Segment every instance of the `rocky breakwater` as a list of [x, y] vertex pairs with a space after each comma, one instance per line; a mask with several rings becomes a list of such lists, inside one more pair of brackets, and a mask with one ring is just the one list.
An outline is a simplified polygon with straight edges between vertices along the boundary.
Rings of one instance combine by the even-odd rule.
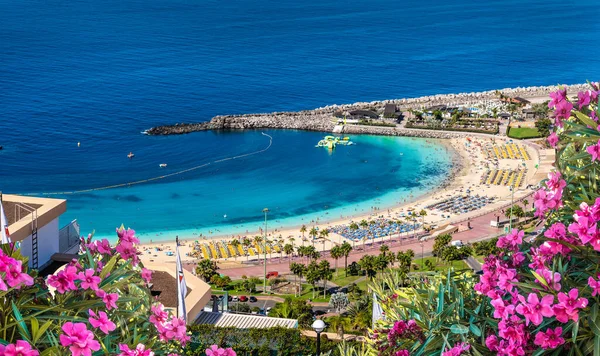
[[302, 111], [300, 112], [286, 112], [263, 114], [235, 115], [225, 116], [217, 116], [213, 118], [208, 122], [198, 123], [181, 123], [172, 125], [156, 126], [144, 132], [149, 135], [169, 135], [190, 133], [192, 132], [210, 130], [232, 130], [271, 129], [291, 129], [317, 131], [323, 131], [327, 132], [332, 131], [335, 124], [335, 118], [330, 113], [319, 111]]

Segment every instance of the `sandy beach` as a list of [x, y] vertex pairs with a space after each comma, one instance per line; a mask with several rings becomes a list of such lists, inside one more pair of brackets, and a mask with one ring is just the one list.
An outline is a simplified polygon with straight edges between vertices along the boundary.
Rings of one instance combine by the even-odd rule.
[[[531, 146], [523, 144], [531, 160], [513, 159], [500, 159], [494, 162], [485, 155], [483, 147], [489, 144], [502, 144], [507, 142], [507, 138], [474, 135], [470, 137], [441, 140], [446, 147], [454, 151], [453, 168], [448, 180], [437, 189], [415, 199], [414, 201], [398, 202], [397, 206], [386, 208], [372, 207], [369, 211], [359, 212], [354, 216], [343, 216], [339, 218], [333, 218], [324, 213], [317, 221], [306, 223], [308, 231], [314, 226], [321, 230], [326, 228], [330, 230], [335, 226], [344, 225], [364, 219], [371, 220], [378, 218], [389, 219], [399, 219], [406, 215], [409, 210], [418, 212], [423, 208], [428, 213], [423, 222], [433, 228], [441, 229], [454, 223], [495, 210], [511, 201], [511, 192], [509, 186], [481, 184], [482, 175], [489, 169], [528, 169], [520, 188], [514, 190], [514, 200], [533, 192], [527, 188], [528, 184], [536, 185], [539, 181], [540, 171], [535, 167], [541, 163], [538, 151]], [[493, 202], [480, 209], [458, 214], [426, 208], [447, 198], [468, 194], [494, 198]], [[192, 256], [195, 240], [201, 244], [211, 241], [228, 241], [234, 239], [240, 239], [244, 236], [251, 238], [260, 234], [260, 230], [249, 233], [240, 230], [239, 234], [215, 236], [179, 236], [182, 259], [187, 262], [194, 262], [200, 259]], [[146, 243], [142, 245], [142, 260], [154, 263], [174, 263], [175, 236], [172, 236], [173, 242]], [[298, 226], [282, 226], [275, 221], [269, 221], [268, 240], [282, 239], [284, 244], [292, 242], [288, 238], [293, 238], [293, 244], [297, 246], [302, 244], [302, 236]], [[334, 233], [330, 233], [327, 239], [317, 241], [315, 245], [319, 251], [328, 250], [334, 245], [344, 242], [345, 238]], [[217, 259], [219, 263], [227, 265], [236, 265], [248, 259], [245, 257]], [[466, 228], [465, 222], [458, 228]], [[312, 243], [305, 240], [305, 244]], [[271, 255], [276, 258], [277, 253]], [[309, 238], [306, 232], [304, 237]], [[257, 255], [251, 258], [258, 259]]]

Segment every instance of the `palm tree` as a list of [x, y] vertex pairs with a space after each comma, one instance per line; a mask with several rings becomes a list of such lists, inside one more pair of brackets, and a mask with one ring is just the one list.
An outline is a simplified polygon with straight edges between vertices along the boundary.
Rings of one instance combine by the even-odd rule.
[[342, 247], [338, 245], [334, 246], [333, 246], [330, 251], [332, 259], [333, 257], [335, 261], [335, 265], [336, 275], [339, 275], [338, 268], [338, 260], [343, 254]]
[[307, 230], [306, 226], [304, 225], [302, 225], [300, 229], [300, 231], [302, 234], [302, 244], [304, 247], [304, 243], [305, 239], [304, 235]]
[[426, 215], [427, 217], [427, 212], [423, 209], [419, 212], [419, 216], [423, 217], [422, 218], [422, 225], [424, 225], [424, 219]]
[[390, 250], [388, 246], [386, 245], [381, 245], [380, 247], [380, 251], [385, 257], [387, 253], [387, 252], [391, 251]]
[[526, 199], [525, 198], [522, 202], [525, 208], [526, 209], [529, 203], [530, 202]]
[[292, 246], [292, 247], [296, 247], [294, 245], [295, 239], [294, 237], [290, 236], [288, 239]]
[[235, 254], [234, 255], [234, 261], [238, 260], [237, 259], [238, 251], [239, 253], [238, 249], [237, 249], [240, 244], [239, 240], [235, 240], [235, 239], [231, 241], [230, 244], [234, 249]]
[[288, 254], [289, 264], [291, 264], [291, 256], [293, 255], [294, 249], [293, 245], [289, 244], [287, 244], [283, 247], [283, 251], [287, 256]]
[[312, 240], [312, 244], [314, 248], [315, 239], [318, 234], [318, 230], [313, 226], [309, 232], [309, 236], [311, 236]]
[[333, 276], [333, 274], [331, 270], [329, 262], [326, 260], [322, 260], [319, 265], [320, 279], [323, 280], [324, 285], [323, 286], [324, 292], [324, 296], [322, 297], [326, 298], [327, 286], [327, 281], [331, 280]]
[[341, 249], [342, 256], [344, 256], [345, 260], [345, 275], [347, 278], [347, 259], [349, 255], [353, 248], [346, 240], [340, 247]]
[[345, 329], [346, 330], [350, 329], [351, 325], [350, 318], [345, 316], [339, 315], [335, 315], [337, 316], [332, 316], [327, 318], [327, 325], [329, 330], [337, 333], [343, 341]]
[[368, 227], [369, 223], [364, 219], [362, 221], [361, 219], [359, 226], [360, 224], [360, 227], [364, 228]]
[[244, 237], [242, 241], [242, 244], [245, 248], [247, 260], [248, 262], [249, 256], [248, 249], [249, 249], [251, 245], [251, 240], [246, 237]]
[[[295, 284], [298, 285], [297, 281], [297, 277], [300, 277], [299, 293], [302, 294], [302, 280], [301, 282], [302, 276], [303, 276], [306, 269], [306, 266], [302, 264], [293, 262], [295, 263], [291, 263], [290, 267], [290, 271], [295, 275]], [[296, 288], [295, 290], [295, 297], [296, 295]]]

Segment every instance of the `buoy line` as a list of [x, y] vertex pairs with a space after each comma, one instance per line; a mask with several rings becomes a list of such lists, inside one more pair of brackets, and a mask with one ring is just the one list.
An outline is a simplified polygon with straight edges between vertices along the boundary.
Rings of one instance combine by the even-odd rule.
[[164, 175], [159, 176], [137, 181], [130, 182], [100, 187], [81, 190], [57, 192], [31, 193], [21, 194], [28, 196], [42, 195], [46, 196], [57, 195], [71, 195], [83, 193], [131, 186], [150, 182], [186, 173], [206, 167], [210, 165], [254, 155], [267, 151], [272, 147], [273, 137], [261, 131], [261, 134], [269, 138], [269, 143], [267, 147], [261, 150], [244, 154], [217, 160], [183, 170]]

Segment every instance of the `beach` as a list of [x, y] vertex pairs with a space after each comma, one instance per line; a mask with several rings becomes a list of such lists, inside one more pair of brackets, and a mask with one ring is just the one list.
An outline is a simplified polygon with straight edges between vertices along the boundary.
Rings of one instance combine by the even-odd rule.
[[[459, 221], [464, 222], [456, 227], [464, 229], [467, 225], [464, 220], [494, 210], [503, 205], [527, 195], [533, 191], [526, 186], [539, 183], [540, 172], [535, 166], [540, 163], [539, 152], [530, 145], [524, 145], [531, 160], [501, 159], [492, 167], [482, 147], [495, 142], [499, 145], [508, 140], [504, 138], [472, 135], [460, 138], [441, 140], [445, 149], [452, 150], [454, 155], [452, 172], [446, 181], [440, 187], [410, 201], [403, 201], [392, 207], [374, 207], [369, 211], [359, 212], [355, 215], [336, 218], [324, 215], [317, 221], [305, 223], [308, 230], [312, 228], [333, 230], [337, 226], [346, 225], [366, 219], [398, 219], [406, 216], [409, 210], [418, 212], [425, 208], [427, 215], [417, 221], [438, 228], [443, 228]], [[445, 199], [469, 194], [488, 197], [495, 199], [483, 208], [474, 210], [464, 214], [455, 214], [426, 208]], [[508, 170], [527, 169], [523, 184], [512, 195], [508, 186], [490, 185], [481, 182], [482, 175], [490, 168], [495, 168]], [[197, 236], [179, 236], [182, 259], [188, 263], [197, 261], [198, 257], [192, 257], [194, 242], [203, 243], [211, 241], [228, 241], [245, 237], [251, 238], [262, 233], [258, 231], [248, 232], [241, 231], [232, 235]], [[143, 243], [142, 248], [142, 260], [154, 263], [174, 263], [175, 257], [169, 253], [175, 250], [175, 236], [170, 236], [173, 242]], [[290, 243], [290, 236], [296, 246], [303, 244], [299, 226], [282, 226], [276, 221], [268, 221], [268, 240], [283, 240], [283, 244]], [[343, 243], [347, 239], [335, 233], [330, 233], [328, 238], [315, 242], [318, 251], [328, 250], [334, 245]], [[239, 266], [247, 257], [230, 258], [216, 260], [224, 267]], [[272, 254], [273, 258], [278, 256], [277, 252]], [[373, 239], [377, 241], [387, 237]], [[261, 255], [252, 257], [256, 260]], [[305, 240], [305, 244], [311, 243]]]

